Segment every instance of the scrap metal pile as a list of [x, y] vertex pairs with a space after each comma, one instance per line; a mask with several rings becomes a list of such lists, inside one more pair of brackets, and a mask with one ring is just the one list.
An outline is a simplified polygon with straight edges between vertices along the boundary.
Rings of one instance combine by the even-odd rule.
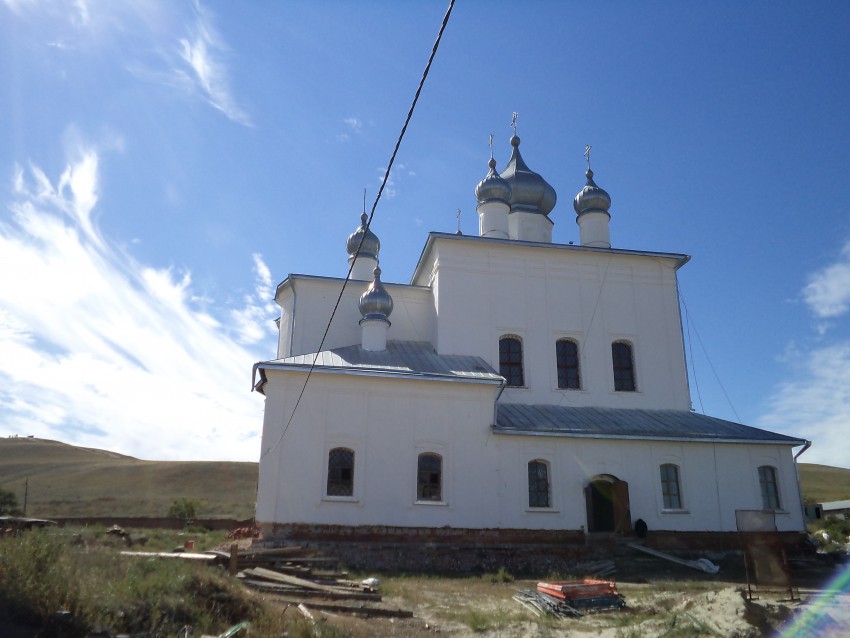
[[617, 610], [625, 608], [625, 601], [613, 581], [585, 579], [579, 581], [559, 582], [538, 582], [536, 591], [530, 590], [521, 591], [512, 598], [537, 615], [543, 614], [561, 617], [581, 617], [584, 613]]

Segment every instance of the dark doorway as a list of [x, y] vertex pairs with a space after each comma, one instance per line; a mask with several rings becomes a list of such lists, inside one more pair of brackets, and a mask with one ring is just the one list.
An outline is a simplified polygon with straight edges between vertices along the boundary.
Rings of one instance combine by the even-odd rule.
[[596, 477], [586, 486], [585, 490], [587, 513], [587, 526], [588, 532], [615, 532], [623, 534], [631, 532], [631, 523], [628, 488], [628, 484], [610, 475], [602, 475]]

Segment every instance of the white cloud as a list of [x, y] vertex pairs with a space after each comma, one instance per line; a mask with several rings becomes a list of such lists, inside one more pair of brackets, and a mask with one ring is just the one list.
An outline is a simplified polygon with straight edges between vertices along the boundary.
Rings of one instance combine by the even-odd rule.
[[362, 130], [362, 121], [356, 117], [352, 116], [344, 119], [344, 123], [349, 126], [350, 129], [355, 132], [358, 132]]
[[813, 446], [800, 461], [847, 467], [850, 462], [850, 340], [804, 352], [797, 351], [799, 358], [796, 365], [790, 367], [790, 375], [794, 380], [779, 384], [771, 398], [769, 411], [758, 419], [759, 426], [770, 430], [783, 432], [813, 441]]
[[189, 66], [188, 73], [183, 69], [176, 69], [179, 76], [188, 80], [190, 85], [196, 88], [212, 106], [221, 111], [230, 119], [240, 124], [251, 126], [251, 120], [247, 113], [237, 104], [230, 91], [227, 66], [220, 59], [227, 49], [214, 27], [211, 18], [197, 1], [195, 7], [195, 23], [189, 27], [189, 36], [180, 38], [179, 52], [181, 59]]
[[[400, 176], [404, 176], [406, 171], [409, 176], [416, 175], [411, 171], [407, 171], [406, 165], [399, 163], [391, 170], [382, 194], [389, 198], [394, 198], [398, 193], [398, 184], [401, 180]], [[377, 182], [382, 183], [386, 172], [386, 168], [380, 168], [376, 169], [379, 174]]]
[[93, 220], [97, 204], [99, 155], [94, 149], [81, 149], [54, 183], [39, 167], [16, 168], [12, 176], [13, 199], [0, 217], [0, 373], [0, 434], [30, 434], [80, 445], [106, 448], [145, 458], [257, 460], [263, 402], [249, 390], [251, 364], [260, 357], [246, 346], [267, 339], [262, 351], [273, 351], [273, 290], [270, 274], [260, 255], [254, 255], [255, 286], [240, 309], [222, 309], [216, 315], [202, 310], [193, 293], [191, 273], [142, 265], [102, 236]]
[[801, 460], [845, 467], [850, 466], [850, 341], [845, 338], [826, 339], [827, 331], [834, 327], [829, 320], [840, 317], [850, 309], [850, 240], [844, 244], [837, 260], [809, 277], [807, 285], [802, 289], [802, 296], [815, 318], [813, 328], [817, 336], [816, 346], [809, 346], [797, 341], [789, 343], [779, 360], [786, 368], [789, 381], [778, 384], [769, 400], [770, 409], [757, 420], [760, 426], [772, 430], [778, 430], [813, 441], [813, 447]]
[[803, 298], [815, 316], [820, 319], [829, 319], [836, 318], [846, 313], [850, 307], [850, 240], [842, 248], [839, 259], [834, 263], [813, 274], [803, 290]]

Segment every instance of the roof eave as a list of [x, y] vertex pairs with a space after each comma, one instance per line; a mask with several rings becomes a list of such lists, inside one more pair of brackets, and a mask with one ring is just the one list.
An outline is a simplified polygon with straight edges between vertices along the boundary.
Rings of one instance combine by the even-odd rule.
[[609, 434], [578, 432], [572, 432], [560, 430], [531, 430], [516, 428], [498, 428], [492, 427], [493, 434], [532, 436], [549, 436], [554, 437], [599, 439], [671, 441], [682, 442], [710, 443], [748, 444], [771, 445], [787, 445], [794, 447], [805, 444], [806, 440], [789, 439], [791, 440], [763, 439], [746, 439], [719, 437], [687, 437], [615, 434]]
[[[489, 385], [501, 385], [502, 378], [486, 378], [466, 377], [433, 373], [398, 372], [374, 369], [317, 365], [312, 367], [314, 373], [319, 373], [405, 379], [468, 383], [477, 383]], [[264, 370], [271, 370], [299, 372], [309, 372], [312, 366], [305, 364], [276, 364], [272, 362], [257, 363], [262, 375]]]

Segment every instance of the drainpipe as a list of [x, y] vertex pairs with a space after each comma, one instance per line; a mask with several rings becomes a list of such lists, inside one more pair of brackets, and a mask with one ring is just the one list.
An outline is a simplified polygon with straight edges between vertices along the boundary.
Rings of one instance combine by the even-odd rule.
[[498, 402], [506, 386], [507, 381], [506, 378], [503, 378], [496, 398], [494, 402], [493, 426], [495, 426], [497, 422], [497, 418]]
[[803, 448], [793, 456], [795, 473], [797, 481], [798, 493], [800, 502], [803, 524], [805, 530], [807, 521], [805, 505], [802, 492], [798, 463], [797, 459], [812, 446], [812, 442], [806, 439]]

